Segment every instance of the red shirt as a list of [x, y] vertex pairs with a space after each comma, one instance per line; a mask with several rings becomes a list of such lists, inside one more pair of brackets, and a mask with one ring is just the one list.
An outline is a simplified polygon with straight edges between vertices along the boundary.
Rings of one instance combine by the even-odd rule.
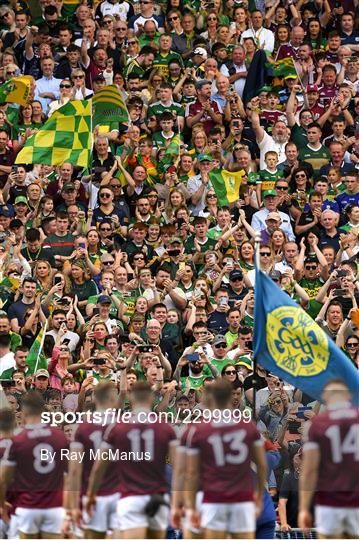
[[168, 490], [165, 473], [166, 461], [169, 451], [170, 445], [176, 443], [176, 436], [172, 427], [167, 423], [153, 423], [137, 422], [134, 412], [134, 421], [129, 423], [119, 423], [109, 426], [104, 435], [104, 442], [102, 449], [118, 450], [118, 458], [113, 465], [121, 479], [120, 488], [121, 496], [125, 497], [133, 495], [140, 495], [162, 493], [166, 493]]
[[[93, 423], [87, 423], [79, 424], [74, 436], [74, 441], [70, 446], [71, 449], [85, 452], [83, 461], [81, 489], [83, 494], [86, 493], [89, 479], [94, 460], [103, 440], [103, 436], [104, 432], [107, 428], [107, 426], [102, 426], [102, 423], [91, 422]], [[115, 467], [109, 466], [104, 475], [98, 495], [110, 495], [119, 491], [119, 477]]]
[[[209, 114], [206, 111], [201, 118], [199, 122], [203, 125], [204, 130], [207, 136], [209, 135], [209, 131], [217, 125], [213, 120]], [[198, 100], [193, 103], [189, 104], [188, 109], [186, 113], [186, 117], [190, 117], [194, 116], [200, 112], [203, 108], [203, 104]], [[217, 114], [222, 114], [222, 111], [216, 101], [210, 100], [210, 105], [212, 110]]]
[[[61, 507], [63, 502], [63, 484], [64, 476], [67, 466], [67, 460], [61, 455], [61, 449], [68, 449], [67, 439], [60, 429], [43, 424], [34, 426], [25, 426], [21, 432], [13, 437], [11, 446], [4, 457], [4, 464], [15, 465], [15, 473], [11, 488], [14, 493], [17, 507], [46, 509], [56, 507]], [[52, 462], [44, 457], [41, 450], [55, 453], [55, 458]]]
[[359, 409], [352, 407], [329, 410], [313, 418], [312, 422], [308, 431], [308, 436], [305, 448], [315, 447], [320, 449], [320, 460], [316, 500], [318, 504], [334, 507], [359, 507], [359, 486], [358, 482], [359, 474]]
[[187, 438], [188, 453], [195, 452], [200, 454], [200, 480], [204, 494], [203, 502], [222, 503], [228, 503], [252, 501], [254, 488], [252, 471], [250, 467], [253, 445], [263, 445], [258, 431], [253, 423], [236, 422], [230, 423], [213, 422], [197, 424], [191, 436]]

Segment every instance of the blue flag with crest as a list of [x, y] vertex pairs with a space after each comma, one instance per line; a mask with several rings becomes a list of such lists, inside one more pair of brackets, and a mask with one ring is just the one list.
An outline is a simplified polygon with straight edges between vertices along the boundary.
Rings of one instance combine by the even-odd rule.
[[254, 354], [258, 363], [264, 368], [306, 393], [315, 399], [319, 399], [324, 385], [330, 379], [339, 377], [345, 381], [353, 396], [353, 403], [359, 406], [359, 373], [348, 358], [332, 340], [313, 320], [306, 312], [283, 291], [264, 273], [256, 267], [254, 325]]

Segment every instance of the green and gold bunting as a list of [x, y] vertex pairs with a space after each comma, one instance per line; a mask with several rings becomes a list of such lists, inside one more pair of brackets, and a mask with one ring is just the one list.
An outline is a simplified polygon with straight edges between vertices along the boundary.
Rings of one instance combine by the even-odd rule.
[[11, 79], [1, 84], [0, 89], [0, 102], [14, 103], [22, 105], [26, 105], [32, 99], [31, 92], [31, 86], [33, 79], [31, 76], [26, 75]]
[[92, 98], [93, 116], [93, 126], [94, 126], [108, 122], [112, 122], [127, 123], [129, 120], [129, 115], [124, 101], [120, 91], [116, 85], [109, 85], [96, 92]]
[[267, 63], [267, 67], [271, 68], [274, 76], [281, 77], [286, 77], [290, 75], [297, 76], [297, 74], [293, 59], [292, 57], [286, 57], [282, 59], [274, 62]]
[[84, 101], [76, 100], [68, 103], [56, 111], [35, 134], [28, 138], [23, 149], [19, 153], [16, 159], [16, 163], [27, 164], [36, 164], [59, 165], [65, 162], [72, 163], [81, 167], [87, 167], [90, 161], [91, 151], [91, 105], [89, 101], [83, 100]]
[[243, 177], [246, 173], [242, 170], [237, 172], [232, 172], [224, 170], [214, 170], [209, 173], [210, 183], [215, 191], [217, 196], [219, 205], [222, 206], [226, 206], [235, 202], [239, 199], [239, 191], [242, 181]]

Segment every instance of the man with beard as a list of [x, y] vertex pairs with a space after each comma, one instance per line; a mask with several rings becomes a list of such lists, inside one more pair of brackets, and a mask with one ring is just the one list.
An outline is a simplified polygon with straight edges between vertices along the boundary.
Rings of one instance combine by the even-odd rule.
[[251, 117], [252, 127], [256, 136], [256, 141], [260, 150], [260, 170], [265, 169], [265, 156], [268, 151], [274, 151], [277, 153], [279, 160], [279, 164], [286, 160], [285, 147], [289, 139], [289, 131], [285, 122], [279, 120], [274, 123], [272, 130], [272, 136], [268, 134], [260, 124], [260, 118], [259, 114], [261, 111], [259, 107], [259, 98], [257, 97], [251, 100], [250, 105], [252, 113]]

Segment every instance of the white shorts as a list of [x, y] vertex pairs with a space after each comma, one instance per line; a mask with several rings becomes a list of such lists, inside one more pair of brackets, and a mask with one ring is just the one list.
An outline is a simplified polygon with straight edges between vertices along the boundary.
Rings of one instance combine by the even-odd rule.
[[344, 533], [350, 537], [359, 537], [359, 508], [336, 507], [332, 507], [321, 505], [317, 505], [315, 509], [315, 522], [318, 533], [329, 536], [338, 535], [338, 537]]
[[255, 506], [254, 502], [244, 502], [240, 503], [202, 503], [201, 522], [201, 528], [217, 531], [225, 531], [232, 533], [254, 532], [256, 528]]
[[26, 508], [17, 507], [15, 512], [17, 519], [17, 524], [18, 530], [25, 534], [36, 534], [40, 532], [55, 534], [61, 534], [65, 515], [65, 508], [59, 507], [42, 509]]
[[[101, 495], [96, 497], [96, 504], [94, 508], [92, 517], [90, 517], [84, 509], [83, 513], [83, 528], [93, 530], [99, 532], [105, 532], [109, 530], [114, 530], [118, 529], [117, 510], [117, 504], [120, 496], [118, 492], [110, 495], [102, 496]], [[87, 496], [82, 496], [82, 504], [83, 508], [86, 508]]]
[[[150, 517], [145, 514], [145, 508], [151, 497], [150, 495], [138, 495], [136, 496], [128, 496], [119, 500], [117, 506], [117, 511], [119, 523], [119, 531], [127, 530], [137, 528], [147, 528], [158, 531], [163, 531], [167, 529], [169, 522], [169, 507], [165, 505], [161, 505], [154, 517]], [[169, 498], [167, 494], [163, 497], [168, 504], [169, 502]]]
[[10, 520], [7, 533], [7, 538], [10, 540], [18, 540], [19, 538], [18, 523], [18, 519], [16, 515], [12, 514], [10, 518]]

